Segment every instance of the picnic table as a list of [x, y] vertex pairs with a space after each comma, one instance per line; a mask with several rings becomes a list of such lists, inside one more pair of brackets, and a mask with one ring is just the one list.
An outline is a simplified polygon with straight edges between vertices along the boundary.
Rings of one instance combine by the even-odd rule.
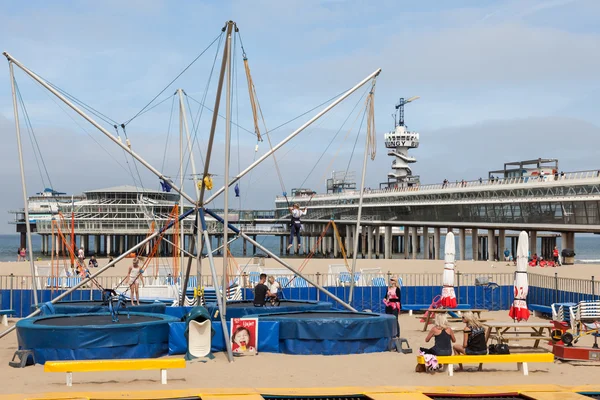
[[455, 313], [459, 315], [464, 312], [471, 312], [475, 314], [477, 318], [481, 320], [481, 313], [488, 310], [482, 309], [449, 309], [441, 308], [431, 309], [432, 308], [425, 310], [426, 312], [424, 316], [423, 315], [424, 323], [423, 332], [426, 332], [430, 323], [432, 323], [435, 317], [433, 316], [437, 313], [451, 313], [449, 312]]
[[[550, 322], [519, 322], [509, 321], [503, 322], [499, 321], [483, 323], [486, 328], [486, 342], [491, 338], [498, 341], [499, 343], [504, 342], [527, 340], [534, 340], [533, 348], [538, 348], [540, 341], [545, 340], [551, 340], [551, 332], [553, 328], [553, 324]], [[544, 331], [547, 330], [548, 335], [544, 337]]]

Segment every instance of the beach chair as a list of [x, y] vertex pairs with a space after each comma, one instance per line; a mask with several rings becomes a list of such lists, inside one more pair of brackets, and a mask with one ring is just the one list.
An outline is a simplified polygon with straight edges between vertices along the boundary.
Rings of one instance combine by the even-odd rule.
[[66, 278], [65, 279], [65, 287], [67, 288], [71, 288], [75, 286], [80, 283], [82, 278], [80, 277], [68, 277]]
[[277, 277], [276, 280], [281, 286], [282, 289], [288, 286], [289, 282], [289, 278], [285, 277]]
[[192, 289], [192, 290], [196, 288], [198, 284], [198, 281], [197, 276], [193, 275], [191, 277], [190, 275], [188, 282], [187, 289]]
[[251, 287], [254, 287], [260, 280], [260, 275], [261, 273], [257, 271], [251, 271], [250, 273], [249, 271], [249, 276], [248, 280]]
[[[351, 274], [347, 272], [341, 272], [339, 275], [338, 281], [340, 286], [349, 286], [351, 282]], [[354, 281], [355, 285], [359, 282], [360, 278], [360, 273], [356, 272], [354, 276]]]
[[294, 280], [294, 287], [299, 288], [307, 288], [309, 287], [308, 283], [304, 278], [297, 276]]
[[48, 277], [46, 281], [46, 288], [59, 289], [63, 288], [63, 278], [61, 277]]
[[384, 287], [387, 286], [386, 281], [384, 277], [378, 276], [380, 277], [373, 277], [371, 281], [372, 281], [372, 286], [380, 287]]

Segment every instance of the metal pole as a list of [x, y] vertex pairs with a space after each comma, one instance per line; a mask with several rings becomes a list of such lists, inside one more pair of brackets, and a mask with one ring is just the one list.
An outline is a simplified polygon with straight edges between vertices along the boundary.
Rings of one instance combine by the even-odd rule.
[[194, 204], [197, 202], [190, 196], [185, 193], [164, 175], [153, 167], [140, 156], [133, 151], [125, 144], [120, 141], [95, 121], [57, 91], [41, 78], [27, 68], [5, 51], [3, 54], [6, 58], [17, 66], [48, 90], [71, 108], [104, 134], [116, 144], [133, 157], [157, 176], [169, 184], [175, 192], [180, 193], [185, 199]]
[[[359, 200], [355, 234], [353, 248], [353, 254], [351, 272], [350, 287], [348, 301], [349, 304], [352, 304], [353, 295], [355, 283], [355, 279], [354, 279], [356, 267], [357, 256], [358, 240], [360, 229], [360, 225], [362, 213], [362, 208], [367, 164], [368, 157], [369, 137], [368, 133], [366, 133], [365, 145], [364, 152], [362, 172], [361, 182], [359, 196]], [[379, 243], [376, 244], [379, 246]]]
[[[180, 232], [179, 233], [180, 249], [173, 248], [173, 255], [175, 255], [175, 251], [179, 251], [179, 282], [182, 292], [180, 305], [185, 307], [185, 292], [187, 288], [183, 286], [184, 282], [184, 274], [183, 270], [184, 264], [184, 255], [182, 250], [185, 246], [184, 237], [185, 239], [184, 230], [184, 221], [183, 219], [179, 225]], [[184, 186], [184, 169], [183, 130], [183, 110], [180, 106], [179, 113], [179, 133], [180, 161], [179, 166], [180, 184], [180, 188], [183, 192]], [[179, 213], [183, 213], [184, 207], [184, 200], [182, 195], [180, 193], [179, 206]], [[178, 92], [182, 91], [178, 88]]]
[[226, 316], [227, 291], [228, 283], [227, 279], [228, 255], [228, 243], [229, 207], [228, 205], [229, 201], [229, 177], [231, 126], [231, 80], [232, 76], [231, 63], [231, 34], [229, 34], [227, 38], [227, 46], [228, 50], [227, 57], [227, 67], [226, 106], [226, 123], [225, 146], [225, 153], [224, 158], [225, 162], [224, 171], [224, 220], [223, 243], [224, 243], [222, 280], [223, 290], [223, 308], [222, 313]]
[[[204, 240], [208, 251], [209, 264], [215, 288], [216, 298], [220, 316], [221, 323], [229, 361], [233, 362], [233, 357], [229, 335], [226, 323], [226, 319], [224, 313], [221, 311], [224, 309], [222, 297], [218, 294], [218, 279], [214, 263], [213, 255], [212, 254], [210, 240], [206, 227], [206, 221], [204, 215], [204, 210], [201, 209], [199, 213]], [[226, 292], [225, 286], [222, 291]]]
[[[310, 284], [314, 285], [319, 290], [350, 311], [356, 312], [357, 310], [324, 288], [296, 270], [268, 249], [232, 225], [228, 227], [237, 234], [248, 241], [255, 246], [265, 252], [265, 253], [295, 274], [304, 279]], [[215, 218], [220, 222], [224, 220], [211, 210], [204, 209], [205, 212]]]
[[32, 282], [33, 298], [36, 305], [38, 301], [37, 292], [37, 285], [31, 238], [31, 230], [29, 218], [28, 202], [26, 185], [21, 140], [20, 125], [16, 92], [14, 74], [13, 63], [9, 62], [10, 77], [13, 102], [13, 107], [15, 119], [15, 123], [17, 142], [21, 179], [24, 208], [28, 252], [29, 254]]
[[[185, 131], [186, 132], [187, 142], [190, 154], [190, 160], [192, 171], [192, 176], [196, 193], [196, 198], [199, 199], [200, 194], [200, 190], [198, 186], [198, 180], [193, 152], [193, 148], [187, 119], [187, 115], [183, 98], [184, 93], [182, 89], [178, 90], [180, 109], [180, 113]], [[192, 254], [196, 246], [196, 242], [198, 242], [199, 253], [201, 248], [200, 246], [201, 234], [198, 234], [198, 228], [199, 224], [198, 211], [196, 208], [196, 215], [194, 221], [193, 233], [190, 240], [188, 253]], [[185, 293], [187, 290], [191, 268], [192, 259], [189, 258], [183, 282], [181, 300], [181, 304], [184, 305]], [[200, 279], [201, 263], [200, 257], [198, 257], [196, 263], [197, 269], [196, 274], [199, 280]], [[183, 228], [182, 231], [186, 230], [185, 227], [182, 223]], [[184, 245], [182, 244], [181, 248], [183, 249]]]
[[[229, 185], [233, 185], [249, 172], [280, 148], [313, 123], [354, 92], [382, 71], [378, 69], [368, 76], [325, 108], [314, 117], [308, 121], [278, 144], [253, 163], [229, 182]], [[224, 187], [222, 187], [209, 197], [204, 204], [208, 204], [224, 191]]]
[[[214, 109], [209, 138], [207, 145], [207, 152], [204, 165], [204, 171], [201, 179], [204, 179], [209, 173], [209, 168], [214, 137], [217, 122], [223, 83], [225, 76], [226, 65], [229, 49], [229, 42], [227, 39], [224, 47], [221, 67], [217, 89]], [[234, 25], [234, 21], [228, 21], [226, 25], [226, 37], [230, 37]], [[204, 204], [203, 199], [204, 199], [205, 185], [202, 185], [199, 197], [198, 204]], [[205, 202], [210, 204], [210, 201]]]

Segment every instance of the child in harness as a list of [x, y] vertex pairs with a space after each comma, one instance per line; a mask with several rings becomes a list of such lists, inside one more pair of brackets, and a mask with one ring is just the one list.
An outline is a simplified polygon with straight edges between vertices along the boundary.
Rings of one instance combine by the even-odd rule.
[[307, 214], [307, 209], [305, 206], [304, 210], [300, 210], [300, 206], [297, 202], [296, 204], [289, 208], [291, 215], [290, 236], [289, 240], [289, 244], [287, 248], [288, 250], [292, 248], [293, 244], [294, 236], [297, 236], [298, 250], [299, 252], [301, 248], [301, 237], [300, 239], [301, 222], [300, 218]]

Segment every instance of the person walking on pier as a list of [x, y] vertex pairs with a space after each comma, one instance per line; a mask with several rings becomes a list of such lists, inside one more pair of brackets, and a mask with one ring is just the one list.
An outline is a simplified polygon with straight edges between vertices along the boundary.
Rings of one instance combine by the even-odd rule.
[[291, 220], [290, 233], [289, 244], [287, 248], [288, 250], [292, 248], [293, 244], [294, 236], [297, 236], [298, 250], [299, 252], [301, 248], [301, 239], [300, 234], [301, 226], [301, 222], [300, 218], [307, 214], [307, 209], [305, 206], [304, 210], [300, 210], [300, 207], [298, 203], [296, 203], [291, 207], [289, 208], [291, 215]]

